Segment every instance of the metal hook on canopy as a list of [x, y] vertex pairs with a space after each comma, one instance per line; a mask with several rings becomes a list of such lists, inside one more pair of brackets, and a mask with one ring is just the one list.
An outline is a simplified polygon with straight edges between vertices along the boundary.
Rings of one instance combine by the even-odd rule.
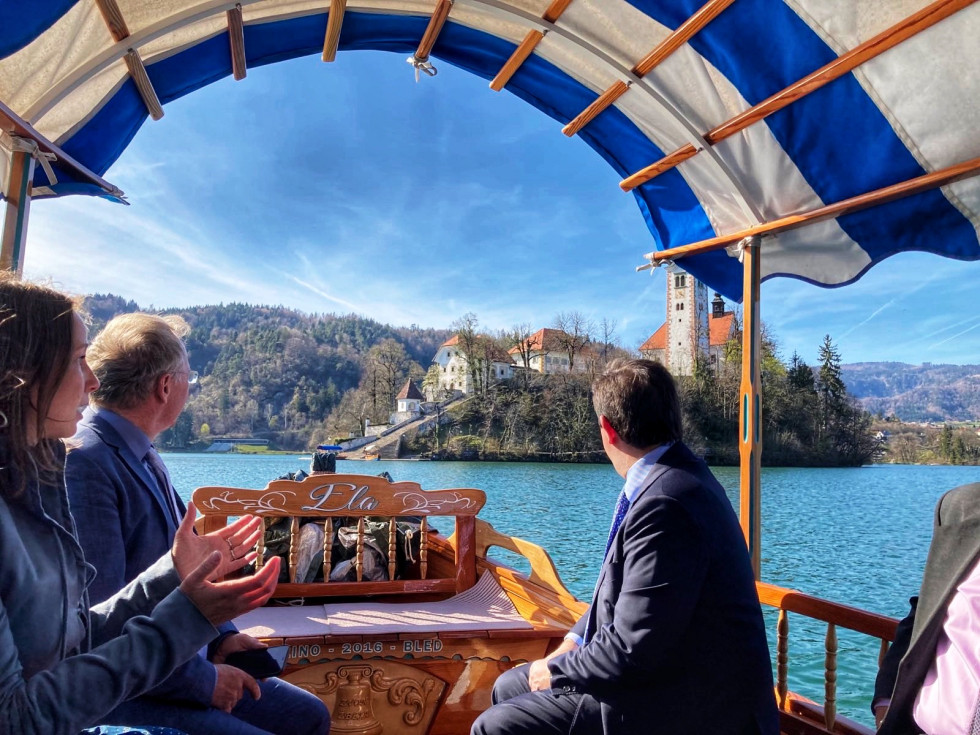
[[12, 153], [27, 153], [35, 159], [43, 170], [49, 182], [49, 188], [54, 186], [59, 182], [50, 163], [57, 161], [57, 156], [52, 153], [42, 151], [35, 140], [9, 134], [5, 132], [0, 132], [0, 146]]
[[437, 75], [438, 71], [429, 61], [428, 57], [420, 58], [413, 55], [406, 59], [406, 61], [414, 66], [416, 83], [418, 83], [420, 79], [420, 71], [428, 76], [433, 77]]

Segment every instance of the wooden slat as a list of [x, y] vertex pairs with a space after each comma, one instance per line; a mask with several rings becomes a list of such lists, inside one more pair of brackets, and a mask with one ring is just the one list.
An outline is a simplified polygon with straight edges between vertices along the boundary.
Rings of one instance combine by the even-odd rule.
[[437, 4], [432, 15], [414, 56], [417, 61], [422, 62], [427, 60], [450, 13], [454, 0], [438, 0]]
[[364, 544], [365, 522], [363, 516], [357, 522], [356, 552], [355, 557], [356, 581], [361, 582], [363, 578], [363, 554]]
[[620, 182], [620, 188], [626, 192], [630, 191], [655, 177], [661, 173], [671, 169], [700, 152], [701, 148], [697, 148], [692, 144], [687, 144], [660, 160], [633, 174]]
[[755, 235], [772, 235], [802, 227], [807, 225], [887, 203], [980, 174], [980, 156], [937, 171], [810, 211], [806, 213], [792, 215], [725, 235], [670, 249], [648, 253], [644, 257], [652, 262], [637, 269], [643, 270], [662, 260], [675, 260], [692, 255], [721, 249]]
[[712, 21], [735, 0], [710, 0], [695, 13], [676, 29], [634, 67], [632, 72], [639, 76], [644, 76], [661, 63]]
[[164, 114], [162, 106], [149, 78], [140, 55], [133, 49], [129, 49], [124, 58], [129, 73], [151, 118], [155, 120], [161, 119]]
[[[714, 145], [846, 74], [863, 64], [973, 3], [977, 0], [936, 0], [936, 1], [847, 52], [814, 72], [709, 131], [703, 136], [709, 145]], [[621, 187], [628, 190], [649, 180], [672, 167], [662, 165], [672, 159], [676, 151], [642, 170], [648, 174], [637, 172], [621, 183]], [[625, 186], [625, 181], [634, 181], [630, 187]], [[673, 166], [686, 159], [680, 158]]]
[[894, 640], [897, 623], [895, 619], [801, 593], [797, 591], [758, 581], [756, 587], [762, 604], [800, 614], [881, 639], [890, 641]]
[[245, 78], [247, 73], [247, 65], [245, 51], [244, 32], [242, 10], [240, 3], [226, 12], [233, 74], [234, 80], [241, 80]]
[[761, 373], [762, 345], [760, 299], [761, 271], [761, 255], [758, 235], [746, 241], [743, 250], [743, 337], [739, 409], [740, 501], [740, 522], [749, 552], [750, 560], [755, 578], [760, 579], [761, 557], [761, 457], [763, 448], [762, 427], [762, 396]]
[[397, 546], [397, 530], [396, 519], [393, 517], [389, 519], [388, 532], [388, 576], [389, 580], [394, 580], [396, 576]]
[[117, 0], [94, 0], [106, 24], [113, 39], [117, 43], [126, 38], [130, 35], [128, 27], [116, 1]]
[[459, 517], [456, 522], [456, 591], [461, 592], [474, 586], [476, 582], [476, 562], [475, 517]]
[[574, 135], [622, 96], [629, 88], [629, 84], [618, 79], [583, 111], [561, 129], [564, 134], [570, 137]]
[[544, 37], [544, 32], [532, 29], [527, 34], [523, 40], [518, 46], [488, 86], [495, 91], [501, 91], [520, 67], [533, 52], [537, 45]]
[[429, 540], [428, 523], [428, 518], [423, 516], [420, 526], [420, 575], [423, 580], [427, 578], [428, 568]]
[[455, 580], [447, 578], [441, 579], [384, 581], [312, 583], [297, 584], [291, 583], [279, 583], [273, 595], [274, 598], [291, 597], [346, 596], [375, 596], [395, 594], [453, 594], [455, 590]]
[[833, 732], [835, 728], [836, 712], [837, 666], [838, 644], [836, 626], [831, 622], [827, 628], [825, 640], [825, 689], [824, 722], [828, 730]]
[[[640, 78], [646, 75], [687, 42], [731, 4], [735, 0], [711, 0], [671, 33], [646, 56], [633, 67], [631, 72]], [[593, 103], [563, 128], [562, 132], [570, 137], [578, 132], [627, 91], [628, 87], [624, 82], [618, 81], [612, 85]]]
[[328, 582], [330, 577], [332, 562], [333, 530], [333, 522], [331, 517], [325, 518], [324, 527], [323, 556], [323, 562], [322, 566], [323, 572], [323, 581]]
[[777, 702], [781, 710], [785, 708], [788, 690], [788, 667], [789, 623], [787, 611], [780, 608], [777, 624], [777, 679], [776, 684]]
[[347, 0], [331, 0], [321, 59], [325, 62], [331, 62], [335, 60], [345, 12], [347, 4]]
[[549, 7], [548, 7], [543, 15], [543, 18], [550, 23], [555, 23], [571, 3], [573, 0], [554, 0]]
[[292, 516], [290, 523], [288, 557], [288, 577], [291, 583], [296, 583], [298, 571], [297, 567], [299, 552], [300, 530], [300, 518], [296, 516]]
[[[495, 91], [501, 91], [520, 67], [524, 63], [544, 37], [545, 32], [532, 29], [527, 34], [491, 82], [490, 87]], [[572, 0], [554, 0], [541, 17], [549, 23], [555, 23], [571, 3]]]

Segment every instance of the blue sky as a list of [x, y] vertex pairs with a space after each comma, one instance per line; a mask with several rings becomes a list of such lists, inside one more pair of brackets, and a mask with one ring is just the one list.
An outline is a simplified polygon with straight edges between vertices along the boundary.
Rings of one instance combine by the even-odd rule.
[[[149, 308], [237, 301], [286, 306], [314, 313], [358, 313], [390, 324], [446, 327], [465, 312], [475, 312], [484, 328], [495, 330], [526, 322], [537, 328], [551, 325], [557, 312], [574, 310], [615, 323], [619, 343], [634, 349], [664, 321], [665, 275], [634, 272], [654, 243], [631, 196], [620, 192], [617, 173], [579, 139], [562, 136], [559, 124], [510, 94], [492, 92], [485, 81], [437, 61], [439, 75], [416, 84], [402, 54], [345, 51], [329, 66], [312, 57], [251, 69], [241, 83], [225, 79], [167, 105], [161, 122], [148, 121], [105, 177], [128, 193], [130, 207], [84, 197], [34, 203], [24, 271], [28, 277], [47, 278], [76, 293], [113, 292]], [[980, 363], [980, 318], [975, 291], [980, 265], [912, 253], [893, 257], [844, 289], [823, 289], [785, 278], [763, 284], [763, 319], [772, 327], [786, 359], [795, 351], [812, 364], [824, 333], [838, 342], [845, 362], [874, 361]]]

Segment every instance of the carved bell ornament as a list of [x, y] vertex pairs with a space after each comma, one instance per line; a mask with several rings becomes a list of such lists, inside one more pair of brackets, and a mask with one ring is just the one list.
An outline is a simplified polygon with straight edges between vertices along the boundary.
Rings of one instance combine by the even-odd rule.
[[332, 723], [331, 730], [337, 733], [347, 733], [353, 735], [381, 735], [384, 729], [382, 723], [375, 717], [372, 704], [372, 689], [369, 679], [362, 678], [364, 673], [370, 673], [370, 669], [352, 668], [347, 671], [347, 682], [338, 686], [336, 692], [336, 701], [334, 710], [331, 714]]

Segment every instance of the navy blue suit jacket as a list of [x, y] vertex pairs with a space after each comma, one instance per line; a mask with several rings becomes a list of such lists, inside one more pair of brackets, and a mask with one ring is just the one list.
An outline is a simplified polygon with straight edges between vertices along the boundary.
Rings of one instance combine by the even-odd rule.
[[[87, 410], [73, 441], [66, 462], [66, 482], [71, 510], [86, 560], [95, 566], [98, 573], [88, 589], [92, 605], [111, 596], [170, 550], [176, 529], [168, 504], [153, 476], [110, 424], [96, 414]], [[163, 698], [190, 701], [209, 706], [216, 681], [215, 667], [202, 656], [196, 656], [176, 670], [168, 679], [147, 694]], [[224, 632], [235, 629], [226, 624], [218, 629]]]
[[632, 503], [628, 515], [614, 537], [600, 571], [593, 602], [573, 630], [589, 643], [549, 661], [553, 688], [569, 687], [592, 695], [600, 701], [605, 735], [652, 732], [724, 735], [777, 734], [778, 725], [768, 645], [746, 545], [730, 502], [706, 465], [679, 442], [665, 453]]

